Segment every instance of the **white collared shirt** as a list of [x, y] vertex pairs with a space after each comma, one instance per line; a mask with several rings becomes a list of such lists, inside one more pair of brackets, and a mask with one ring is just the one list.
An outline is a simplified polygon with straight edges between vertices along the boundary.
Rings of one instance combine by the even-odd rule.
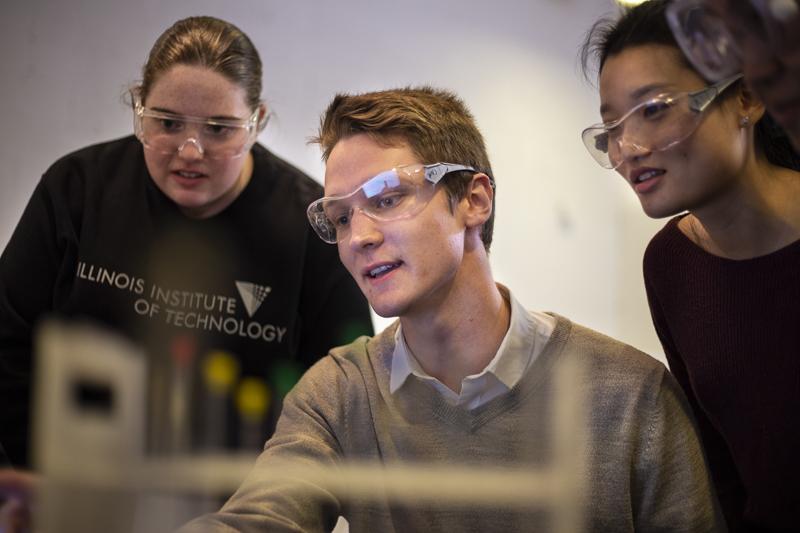
[[497, 285], [506, 300], [510, 302], [511, 311], [510, 326], [496, 354], [483, 371], [466, 377], [462, 380], [460, 393], [456, 393], [437, 379], [426, 373], [414, 356], [405, 341], [401, 328], [399, 324], [395, 334], [395, 346], [392, 358], [390, 381], [390, 393], [395, 394], [412, 374], [430, 384], [451, 404], [473, 409], [510, 390], [521, 378], [542, 351], [555, 327], [556, 319], [544, 313], [526, 310], [503, 285]]

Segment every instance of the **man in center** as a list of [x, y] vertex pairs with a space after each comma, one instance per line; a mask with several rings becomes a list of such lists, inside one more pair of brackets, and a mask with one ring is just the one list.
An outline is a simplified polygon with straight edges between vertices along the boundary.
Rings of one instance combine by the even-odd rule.
[[494, 217], [495, 183], [482, 137], [464, 103], [450, 92], [425, 87], [337, 96], [325, 112], [317, 139], [326, 161], [325, 196], [308, 207], [309, 219], [322, 240], [337, 246], [341, 260], [379, 315], [400, 318], [380, 334], [334, 349], [307, 372], [286, 398], [275, 435], [268, 441], [251, 475], [220, 511], [190, 524], [185, 531], [330, 531], [340, 514], [349, 520], [351, 532], [471, 531], [549, 531], [553, 515], [538, 502], [511, 506], [407, 502], [378, 497], [368, 500], [351, 500], [311, 480], [282, 476], [276, 466], [288, 463], [335, 467], [354, 461], [389, 465], [450, 464], [467, 468], [498, 467], [520, 471], [545, 467], [553, 454], [554, 367], [570, 356], [582, 365], [584, 378], [576, 388], [585, 399], [583, 420], [588, 440], [584, 457], [582, 519], [586, 531], [724, 531], [689, 407], [673, 378], [659, 362], [632, 348], [554, 314], [527, 311], [508, 289], [493, 280], [489, 259]]

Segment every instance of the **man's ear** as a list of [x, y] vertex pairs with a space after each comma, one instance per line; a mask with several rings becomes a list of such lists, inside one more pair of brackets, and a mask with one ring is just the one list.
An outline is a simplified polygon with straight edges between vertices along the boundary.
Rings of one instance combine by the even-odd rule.
[[490, 218], [493, 208], [494, 188], [492, 179], [485, 173], [474, 174], [466, 195], [461, 203], [464, 209], [463, 213], [465, 225], [469, 228], [478, 227], [485, 223]]

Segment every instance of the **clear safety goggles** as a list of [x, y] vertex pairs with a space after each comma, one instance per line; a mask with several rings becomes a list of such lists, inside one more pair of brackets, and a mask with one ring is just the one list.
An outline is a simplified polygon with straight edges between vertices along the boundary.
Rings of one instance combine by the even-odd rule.
[[[713, 82], [728, 78], [742, 70], [742, 52], [736, 39], [718, 13], [708, 7], [704, 0], [675, 0], [666, 8], [666, 17], [675, 38], [687, 58], [704, 78]], [[736, 0], [729, 3], [730, 15], [735, 19], [741, 21], [742, 26], [750, 29], [750, 33], [767, 45], [781, 33], [780, 25], [790, 18], [798, 16], [798, 0]]]
[[679, 143], [691, 135], [698, 126], [706, 109], [723, 91], [741, 78], [741, 73], [697, 91], [661, 95], [636, 105], [620, 118], [610, 123], [602, 123], [591, 126], [582, 132], [582, 140], [590, 154], [603, 168], [615, 169], [623, 163], [622, 148], [627, 147], [643, 151], [663, 151]]
[[350, 232], [350, 223], [357, 210], [376, 221], [389, 221], [412, 217], [419, 213], [433, 198], [436, 184], [445, 176], [451, 173], [461, 171], [478, 172], [470, 166], [446, 163], [402, 165], [380, 173], [369, 179], [354, 191], [346, 195], [323, 197], [310, 204], [307, 210], [307, 216], [312, 226], [321, 239], [327, 243], [334, 244], [347, 238]]
[[247, 152], [255, 141], [259, 130], [259, 108], [246, 120], [213, 119], [168, 113], [150, 109], [142, 105], [138, 97], [134, 97], [134, 127], [135, 135], [147, 149], [164, 154], [175, 154], [181, 151], [189, 144], [193, 144], [198, 152], [204, 157], [212, 159], [227, 159], [240, 157]]

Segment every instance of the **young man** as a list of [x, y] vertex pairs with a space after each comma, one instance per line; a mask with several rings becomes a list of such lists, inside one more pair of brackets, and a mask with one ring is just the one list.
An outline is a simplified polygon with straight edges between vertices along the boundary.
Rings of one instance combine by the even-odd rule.
[[509, 290], [493, 281], [488, 254], [492, 236], [495, 186], [482, 138], [466, 106], [450, 92], [421, 88], [337, 96], [324, 114], [318, 139], [326, 158], [325, 197], [309, 206], [309, 218], [322, 239], [336, 244], [342, 261], [378, 314], [400, 319], [377, 336], [337, 348], [308, 371], [286, 399], [275, 436], [266, 444], [253, 473], [219, 512], [189, 524], [184, 531], [330, 531], [340, 514], [348, 519], [351, 531], [551, 531], [551, 514], [533, 501], [524, 506], [472, 505], [425, 502], [416, 505], [385, 498], [349, 501], [315, 482], [273, 474], [283, 464], [339, 466], [351, 461], [374, 461], [380, 464], [495, 466], [523, 471], [543, 466], [554, 452], [548, 414], [552, 409], [554, 367], [568, 356], [582, 362], [586, 379], [578, 387], [585, 397], [587, 443], [583, 481], [585, 498], [582, 529], [593, 531], [716, 531], [723, 529], [689, 408], [675, 381], [661, 364], [634, 349], [555, 315], [526, 311]]

